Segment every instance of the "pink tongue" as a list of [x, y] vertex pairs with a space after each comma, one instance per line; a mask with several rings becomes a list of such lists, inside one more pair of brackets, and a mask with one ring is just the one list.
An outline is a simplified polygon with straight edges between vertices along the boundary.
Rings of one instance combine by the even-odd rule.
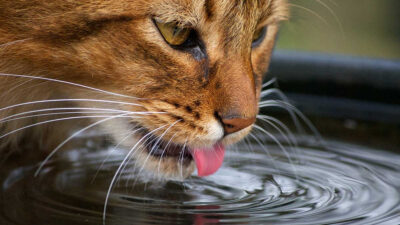
[[209, 149], [195, 149], [191, 150], [192, 157], [194, 158], [197, 168], [198, 172], [198, 176], [207, 176], [212, 174], [216, 172], [221, 166], [223, 162], [224, 158], [225, 150], [224, 146], [218, 144], [213, 146], [213, 148]]

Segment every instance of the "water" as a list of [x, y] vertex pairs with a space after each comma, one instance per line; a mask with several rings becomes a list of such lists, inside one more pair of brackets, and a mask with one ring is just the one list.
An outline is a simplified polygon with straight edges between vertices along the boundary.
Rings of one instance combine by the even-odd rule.
[[[258, 145], [242, 145], [228, 152], [224, 165], [219, 172], [212, 176], [204, 178], [193, 176], [184, 182], [177, 181], [161, 182], [150, 181], [135, 174], [135, 170], [128, 167], [121, 176], [112, 193], [107, 210], [106, 224], [209, 224], [213, 223], [228, 224], [288, 224], [292, 225], [307, 224], [400, 224], [400, 155], [393, 153], [337, 142], [328, 142], [328, 148], [305, 146], [300, 146], [298, 151], [290, 151], [291, 163], [279, 146], [267, 144], [269, 155]], [[4, 166], [1, 173], [1, 205], [0, 224], [59, 224], [102, 224], [103, 208], [106, 193], [113, 174], [124, 155], [119, 151], [112, 151], [112, 146], [102, 146], [99, 152], [99, 146], [89, 146], [65, 153], [58, 159], [47, 164], [38, 177], [33, 176], [39, 164], [30, 162]], [[108, 157], [107, 163], [101, 163]]]

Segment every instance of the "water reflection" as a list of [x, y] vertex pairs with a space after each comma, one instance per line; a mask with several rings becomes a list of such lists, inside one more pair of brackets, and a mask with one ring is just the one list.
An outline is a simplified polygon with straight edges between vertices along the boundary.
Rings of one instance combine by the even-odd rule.
[[[363, 224], [398, 224], [400, 220], [400, 165], [400, 155], [361, 147], [331, 142], [327, 150], [316, 147], [304, 146], [299, 148], [298, 154], [291, 154], [294, 164], [290, 165], [286, 156], [277, 146], [268, 145], [269, 156], [257, 145], [251, 146], [252, 151], [245, 145], [229, 153], [223, 167], [217, 174], [204, 178], [193, 176], [184, 182], [174, 181], [152, 181], [145, 177], [135, 174], [135, 170], [128, 166], [113, 189], [107, 211], [106, 224], [210, 224], [214, 223], [227, 224], [336, 224], [340, 223]], [[111, 151], [112, 147], [103, 146], [103, 151], [98, 151], [98, 147], [79, 149], [64, 154], [62, 158], [47, 164], [38, 177], [33, 176], [38, 164], [13, 165], [3, 166], [2, 174], [1, 207], [0, 224], [102, 224], [103, 209], [106, 192], [114, 172], [124, 156], [121, 151]], [[108, 157], [107, 163], [102, 162]]]

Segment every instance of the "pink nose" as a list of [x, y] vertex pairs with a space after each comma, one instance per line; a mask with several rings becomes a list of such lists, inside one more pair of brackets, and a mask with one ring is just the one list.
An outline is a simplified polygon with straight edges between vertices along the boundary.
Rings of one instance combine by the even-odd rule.
[[239, 118], [228, 118], [226, 119], [222, 118], [222, 121], [224, 129], [226, 135], [234, 133], [239, 131], [251, 125], [255, 122], [256, 118], [255, 117], [247, 118], [243, 118], [237, 117]]

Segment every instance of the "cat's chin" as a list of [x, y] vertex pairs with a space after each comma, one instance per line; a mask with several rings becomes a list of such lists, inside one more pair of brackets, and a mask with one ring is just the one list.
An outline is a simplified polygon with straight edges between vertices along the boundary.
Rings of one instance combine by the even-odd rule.
[[136, 165], [146, 170], [146, 174], [151, 174], [158, 179], [167, 179], [182, 180], [188, 177], [195, 171], [196, 167], [193, 157], [191, 153], [194, 147], [187, 144], [184, 145], [172, 142], [171, 140], [163, 140], [158, 136], [152, 134], [147, 129], [143, 129], [135, 135], [135, 139], [141, 142], [139, 149], [131, 156], [136, 160]]
[[143, 144], [141, 145], [140, 154], [132, 156], [136, 158], [138, 164], [140, 165], [149, 172], [153, 174], [158, 178], [175, 179], [183, 179], [191, 175], [195, 169], [195, 164], [192, 156], [190, 152], [191, 150], [189, 146], [177, 144], [170, 141], [161, 140], [161, 138], [143, 129], [140, 133], [136, 135], [139, 140], [143, 140]]
[[187, 158], [183, 160], [176, 156], [165, 156], [159, 157], [161, 156], [149, 154], [147, 149], [142, 149], [144, 150], [133, 156], [136, 161], [136, 165], [144, 169], [140, 172], [146, 171], [146, 174], [153, 178], [159, 179], [163, 179], [182, 180], [188, 177], [195, 171], [196, 167], [193, 159], [189, 159]]
[[[191, 145], [188, 143], [184, 145], [172, 142], [171, 140], [163, 140], [158, 136], [155, 135], [143, 128], [133, 136], [134, 142], [131, 142], [130, 147], [135, 146], [135, 150], [131, 153], [131, 157], [135, 159], [135, 165], [139, 167], [141, 172], [146, 172], [146, 174], [150, 174], [157, 179], [165, 179], [182, 180], [190, 176], [196, 170], [196, 163], [193, 157], [193, 153], [194, 149], [203, 149], [210, 148], [210, 145], [205, 146]], [[222, 146], [222, 148], [233, 144], [239, 141], [251, 131], [251, 126], [237, 133], [226, 136], [214, 144], [216, 146]], [[129, 151], [129, 145], [126, 145], [126, 146]]]

